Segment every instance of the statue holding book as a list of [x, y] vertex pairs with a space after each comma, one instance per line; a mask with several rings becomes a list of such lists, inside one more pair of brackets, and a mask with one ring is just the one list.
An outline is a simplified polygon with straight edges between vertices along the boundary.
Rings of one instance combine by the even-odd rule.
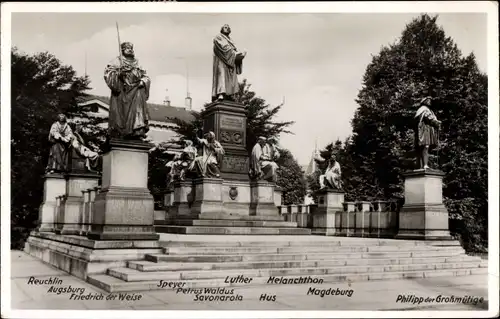
[[221, 29], [220, 34], [215, 37], [213, 41], [214, 44], [213, 49], [213, 72], [212, 95], [212, 101], [221, 100], [234, 100], [233, 95], [238, 92], [239, 86], [237, 76], [242, 73], [242, 64], [243, 60], [246, 55], [246, 51], [238, 51], [234, 42], [230, 37], [231, 30], [229, 25], [225, 24]]

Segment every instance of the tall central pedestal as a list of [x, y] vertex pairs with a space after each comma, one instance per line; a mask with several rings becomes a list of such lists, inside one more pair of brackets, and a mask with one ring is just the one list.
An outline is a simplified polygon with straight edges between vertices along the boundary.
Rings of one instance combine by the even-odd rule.
[[221, 177], [225, 180], [249, 181], [248, 173], [249, 167], [249, 160], [248, 153], [246, 149], [246, 140], [247, 112], [244, 106], [241, 104], [229, 101], [218, 101], [208, 105], [202, 115], [204, 120], [203, 127], [205, 133], [212, 131], [215, 133], [215, 139], [219, 141], [225, 150], [225, 154], [222, 163], [220, 163]]
[[92, 239], [107, 240], [156, 240], [160, 237], [154, 232], [154, 200], [147, 187], [148, 167], [148, 152], [151, 146], [146, 142], [111, 139], [110, 144], [110, 151], [103, 155], [102, 191], [95, 198], [95, 213], [92, 217], [91, 231], [87, 236]]

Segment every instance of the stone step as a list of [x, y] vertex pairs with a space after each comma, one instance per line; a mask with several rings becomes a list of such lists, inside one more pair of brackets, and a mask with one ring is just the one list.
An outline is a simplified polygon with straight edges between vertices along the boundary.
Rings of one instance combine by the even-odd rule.
[[458, 250], [454, 251], [446, 251], [438, 250], [434, 251], [428, 250], [414, 252], [408, 251], [384, 252], [338, 252], [308, 253], [304, 252], [292, 254], [257, 254], [235, 255], [178, 255], [156, 254], [146, 254], [144, 259], [154, 262], [159, 262], [163, 261], [167, 262], [226, 262], [271, 261], [300, 260], [320, 260], [358, 258], [377, 258], [382, 259], [401, 258], [447, 257], [466, 255], [463, 251]]
[[282, 268], [296, 268], [319, 267], [344, 266], [363, 265], [395, 265], [420, 264], [427, 263], [431, 264], [444, 263], [463, 262], [472, 261], [477, 262], [481, 261], [481, 257], [465, 256], [459, 256], [457, 257], [435, 257], [423, 258], [367, 259], [323, 260], [295, 260], [252, 262], [166, 262], [138, 261], [128, 261], [128, 268], [146, 272], [159, 271], [201, 270], [238, 269]]
[[[184, 219], [191, 220], [201, 219], [216, 220], [234, 220], [257, 221], [284, 221], [286, 217], [279, 215], [274, 215], [264, 216], [236, 215], [220, 213], [204, 213], [202, 214], [197, 214], [179, 215], [172, 218], [170, 220], [186, 220]], [[167, 222], [169, 219], [167, 217]]]
[[245, 254], [292, 254], [296, 253], [343, 252], [364, 252], [381, 253], [397, 251], [409, 251], [413, 252], [426, 251], [437, 251], [464, 252], [463, 248], [455, 246], [449, 247], [439, 247], [417, 246], [410, 247], [390, 246], [376, 246], [372, 247], [352, 246], [333, 246], [321, 246], [303, 247], [276, 247], [272, 246], [248, 247], [167, 247], [163, 248], [164, 254], [175, 255], [222, 255]]
[[[355, 282], [373, 280], [407, 279], [420, 278], [460, 276], [487, 274], [489, 269], [481, 267], [479, 268], [461, 268], [433, 270], [424, 270], [401, 272], [385, 272], [365, 274], [334, 274], [318, 276], [311, 276], [311, 278], [322, 279], [324, 283]], [[108, 292], [144, 291], [153, 290], [167, 289], [171, 290], [173, 288], [160, 288], [160, 281], [164, 278], [158, 278], [153, 280], [134, 282], [128, 282], [106, 274], [88, 275], [87, 281], [92, 284]], [[241, 283], [224, 283], [224, 279], [216, 278], [217, 279], [190, 280], [176, 281], [184, 284], [182, 288], [194, 288], [240, 286], [247, 286], [247, 284]], [[252, 280], [251, 285], [268, 285], [274, 283], [268, 283], [270, 277], [257, 277]], [[288, 280], [303, 278], [303, 276], [284, 276], [283, 279]], [[275, 277], [274, 280], [278, 280], [282, 277]]]
[[155, 225], [155, 231], [159, 233], [191, 234], [208, 235], [311, 235], [311, 230], [307, 228], [295, 228], [277, 227], [273, 228], [269, 227], [220, 227], [214, 226], [210, 227], [206, 226], [183, 226], [161, 225]]
[[254, 269], [235, 269], [213, 270], [197, 270], [175, 271], [142, 272], [138, 270], [124, 267], [108, 269], [108, 274], [125, 281], [145, 281], [157, 279], [170, 280], [190, 280], [222, 278], [236, 277], [240, 275], [250, 278], [275, 276], [318, 275], [371, 273], [392, 272], [428, 270], [466, 268], [479, 268], [483, 262], [472, 262], [445, 263], [433, 264], [384, 265], [342, 266], [326, 268], [321, 268], [317, 267], [311, 268], [276, 268]]
[[250, 220], [222, 220], [200, 219], [193, 220], [189, 219], [178, 219], [170, 222], [170, 224], [165, 224], [172, 226], [203, 226], [214, 227], [212, 226], [221, 227], [279, 227], [283, 228], [292, 227], [297, 228], [297, 222], [277, 221], [272, 221]]
[[[205, 241], [200, 241], [196, 240], [188, 241], [160, 238], [160, 246], [165, 247], [257, 247], [299, 247], [322, 246], [326, 245], [331, 246], [352, 246], [356, 247], [361, 246], [365, 247], [382, 246], [391, 246], [408, 247], [421, 246], [442, 247], [461, 246], [459, 242], [455, 240], [443, 241], [431, 241], [382, 239], [345, 237], [340, 240], [332, 237], [326, 238], [323, 236], [303, 236], [295, 237], [293, 241], [289, 240], [281, 241], [274, 237], [272, 241], [268, 239], [260, 241], [252, 241], [253, 236], [247, 241], [242, 241], [238, 239], [234, 239], [230, 234], [229, 236], [219, 236], [224, 240], [208, 241], [209, 238], [204, 237]], [[163, 234], [160, 236], [167, 236], [170, 234]], [[241, 236], [234, 236], [237, 238], [241, 238]], [[290, 236], [282, 236], [285, 237], [294, 237]]]

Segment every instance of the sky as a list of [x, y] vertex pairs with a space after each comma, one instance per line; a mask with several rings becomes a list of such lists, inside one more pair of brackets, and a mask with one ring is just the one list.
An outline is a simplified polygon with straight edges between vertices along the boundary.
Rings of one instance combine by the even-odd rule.
[[[152, 79], [149, 102], [162, 104], [168, 94], [172, 105], [183, 106], [188, 86], [195, 110], [200, 110], [204, 103], [210, 101], [212, 80], [212, 40], [219, 32], [222, 25], [228, 23], [232, 30], [231, 36], [239, 49], [248, 52], [243, 64], [243, 73], [239, 79], [246, 78], [255, 92], [273, 106], [286, 100], [276, 120], [296, 121], [290, 128], [294, 134], [283, 134], [280, 139], [281, 146], [289, 149], [301, 165], [308, 164], [316, 143], [320, 148], [339, 138], [343, 140], [351, 134], [351, 120], [357, 107], [355, 100], [367, 65], [382, 47], [396, 41], [406, 25], [419, 13], [289, 13], [22, 13], [12, 13], [12, 45], [29, 54], [47, 50], [82, 75], [86, 73], [90, 76], [92, 90], [87, 93], [106, 96], [110, 93], [103, 79], [104, 68], [118, 53], [116, 22], [118, 22], [121, 41], [133, 42], [137, 59]], [[487, 65], [486, 13], [440, 13], [437, 21], [465, 55], [474, 52], [480, 69], [486, 73]]]

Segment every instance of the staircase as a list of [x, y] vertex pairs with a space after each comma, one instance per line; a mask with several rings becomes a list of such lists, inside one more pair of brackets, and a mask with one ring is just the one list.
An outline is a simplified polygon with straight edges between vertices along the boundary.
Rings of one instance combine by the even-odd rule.
[[[183, 288], [231, 287], [243, 285], [265, 285], [303, 277], [303, 280], [323, 280], [323, 283], [348, 282], [374, 280], [422, 278], [441, 276], [457, 276], [487, 273], [487, 262], [479, 257], [468, 256], [457, 241], [420, 241], [360, 238], [327, 238], [320, 236], [281, 236], [281, 241], [272, 236], [261, 240], [241, 239], [245, 236], [204, 236], [199, 239], [191, 235], [189, 240], [184, 240], [178, 234], [176, 239], [169, 241], [162, 241], [163, 253], [146, 255], [145, 260], [129, 261], [127, 267], [108, 269], [107, 274], [89, 275], [88, 279], [90, 283], [110, 292], [140, 291], [166, 289], [159, 287], [160, 280], [167, 282], [184, 283]], [[253, 278], [250, 282], [235, 281], [230, 279], [241, 275], [245, 278]]]
[[311, 235], [311, 230], [307, 228], [297, 228], [297, 222], [285, 221], [285, 217], [280, 215], [272, 216], [240, 216], [240, 215], [205, 213], [207, 214], [198, 214], [182, 216], [176, 216], [173, 218], [162, 220], [155, 220], [155, 232], [160, 233], [186, 234], [209, 235]]

